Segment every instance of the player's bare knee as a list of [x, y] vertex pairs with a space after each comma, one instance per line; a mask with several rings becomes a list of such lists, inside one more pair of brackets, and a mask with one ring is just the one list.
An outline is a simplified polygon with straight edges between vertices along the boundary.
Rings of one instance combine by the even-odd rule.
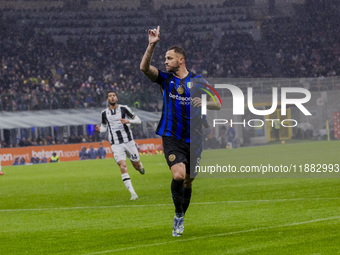
[[185, 170], [185, 165], [183, 163], [180, 163], [176, 164], [171, 167], [172, 175], [174, 180], [185, 180], [186, 173]]
[[185, 180], [184, 175], [180, 173], [176, 172], [177, 173], [173, 173], [173, 179], [179, 181]]
[[120, 167], [122, 173], [127, 172], [127, 166], [125, 162], [118, 162], [118, 166]]
[[119, 167], [124, 168], [128, 167], [127, 166], [126, 163], [118, 163]]
[[127, 172], [127, 166], [125, 165], [120, 165], [121, 172], [124, 173], [122, 172]]
[[172, 170], [172, 175], [174, 180], [185, 180], [185, 170], [184, 172], [182, 171], [180, 170], [182, 169], [174, 169], [176, 170]]

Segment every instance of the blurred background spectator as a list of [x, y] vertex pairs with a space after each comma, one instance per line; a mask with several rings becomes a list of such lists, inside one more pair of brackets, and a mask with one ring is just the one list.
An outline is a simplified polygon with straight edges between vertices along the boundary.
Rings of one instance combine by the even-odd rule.
[[79, 151], [79, 156], [80, 160], [87, 160], [88, 158], [88, 154], [86, 150], [86, 147], [84, 146], [82, 146], [80, 153]]
[[106, 155], [106, 150], [104, 148], [102, 143], [100, 143], [100, 145], [97, 151], [98, 158], [101, 159], [105, 159]]
[[[224, 5], [193, 5], [161, 7], [150, 19], [149, 15], [153, 10], [147, 11], [142, 8], [122, 10], [118, 13], [109, 9], [90, 9], [83, 6], [76, 11], [66, 12], [53, 7], [44, 10], [45, 14], [37, 15], [36, 10], [1, 10], [2, 21], [0, 28], [1, 65], [0, 74], [0, 110], [13, 111], [48, 109], [67, 109], [97, 107], [103, 107], [103, 93], [112, 88], [120, 93], [120, 101], [147, 111], [159, 111], [157, 104], [159, 90], [139, 73], [139, 63], [145, 47], [139, 47], [139, 42], [145, 41], [145, 32], [150, 26], [161, 25], [162, 35], [162, 43], [157, 50], [161, 52], [173, 44], [182, 45], [188, 52], [188, 65], [194, 71], [208, 77], [245, 77], [252, 78], [275, 77], [322, 77], [339, 75], [340, 65], [340, 36], [338, 24], [339, 7], [317, 1], [296, 6], [290, 16], [284, 16], [277, 10], [276, 15], [258, 17], [252, 12], [254, 1], [241, 1], [231, 4], [227, 0]], [[163, 65], [164, 60], [160, 57], [156, 61]], [[216, 37], [214, 30], [221, 32]]]
[[88, 155], [88, 159], [96, 159], [97, 157], [97, 152], [93, 147], [91, 144], [90, 147], [87, 153]]
[[[250, 0], [237, 1], [231, 0], [217, 3], [202, 1], [197, 4], [184, 3], [161, 6], [157, 0], [147, 5], [129, 6], [129, 1], [124, 1], [125, 7], [100, 7], [101, 1], [84, 1], [78, 6], [76, 1], [50, 1], [43, 7], [39, 7], [39, 1], [31, 0], [23, 8], [14, 1], [1, 5], [0, 14], [1, 19], [0, 28], [0, 111], [29, 111], [52, 109], [80, 109], [106, 106], [104, 93], [109, 90], [116, 90], [119, 94], [121, 104], [127, 104], [146, 111], [160, 112], [161, 108], [160, 100], [161, 96], [159, 87], [151, 83], [139, 70], [139, 63], [146, 47], [140, 47], [140, 42], [146, 42], [146, 29], [161, 25], [162, 41], [156, 49], [155, 67], [164, 65], [164, 56], [158, 53], [165, 52], [168, 47], [177, 44], [185, 48], [188, 54], [188, 66], [191, 70], [208, 78], [318, 78], [338, 76], [340, 71], [340, 30], [338, 25], [340, 5], [338, 1], [307, 0], [303, 3], [287, 4], [279, 8], [274, 5], [285, 1], [269, 1], [267, 10], [256, 6], [256, 1]], [[31, 141], [24, 136], [19, 142], [11, 144], [1, 141], [1, 147], [29, 146], [100, 141], [100, 136], [73, 136], [56, 139], [46, 136]], [[309, 87], [308, 80], [304, 83], [311, 90], [322, 90], [331, 89], [324, 85]], [[150, 137], [149, 133], [136, 130], [136, 139]]]

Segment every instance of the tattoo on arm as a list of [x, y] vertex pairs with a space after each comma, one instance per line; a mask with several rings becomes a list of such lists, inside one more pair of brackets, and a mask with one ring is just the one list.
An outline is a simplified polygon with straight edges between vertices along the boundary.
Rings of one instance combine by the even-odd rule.
[[155, 81], [157, 79], [158, 75], [158, 69], [151, 65], [151, 62], [154, 50], [155, 45], [148, 45], [148, 46], [140, 64], [140, 68], [144, 73], [151, 81]]

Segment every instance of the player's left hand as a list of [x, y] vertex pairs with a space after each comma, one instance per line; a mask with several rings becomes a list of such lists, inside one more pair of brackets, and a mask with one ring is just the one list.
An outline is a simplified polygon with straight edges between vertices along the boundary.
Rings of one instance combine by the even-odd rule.
[[197, 97], [195, 97], [192, 101], [192, 102], [195, 108], [196, 107], [201, 107], [202, 102], [201, 98]]
[[129, 120], [125, 119], [121, 119], [121, 123], [124, 124], [129, 124], [131, 122]]

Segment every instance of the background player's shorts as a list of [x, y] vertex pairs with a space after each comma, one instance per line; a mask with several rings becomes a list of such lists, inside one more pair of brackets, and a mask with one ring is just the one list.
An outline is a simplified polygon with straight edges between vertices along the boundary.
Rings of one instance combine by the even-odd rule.
[[118, 163], [119, 161], [124, 160], [126, 161], [126, 156], [128, 156], [131, 161], [139, 161], [140, 159], [139, 152], [136, 144], [133, 140], [127, 143], [117, 144], [115, 144], [111, 145], [111, 147], [115, 161]]
[[164, 136], [162, 138], [163, 143], [164, 153], [169, 168], [178, 163], [184, 163], [186, 166], [186, 174], [191, 175], [189, 176], [194, 177], [198, 174], [195, 170], [195, 166], [200, 163], [201, 153], [201, 149], [197, 149], [197, 146], [191, 150], [190, 147], [193, 146], [180, 140], [178, 140], [172, 137]]

